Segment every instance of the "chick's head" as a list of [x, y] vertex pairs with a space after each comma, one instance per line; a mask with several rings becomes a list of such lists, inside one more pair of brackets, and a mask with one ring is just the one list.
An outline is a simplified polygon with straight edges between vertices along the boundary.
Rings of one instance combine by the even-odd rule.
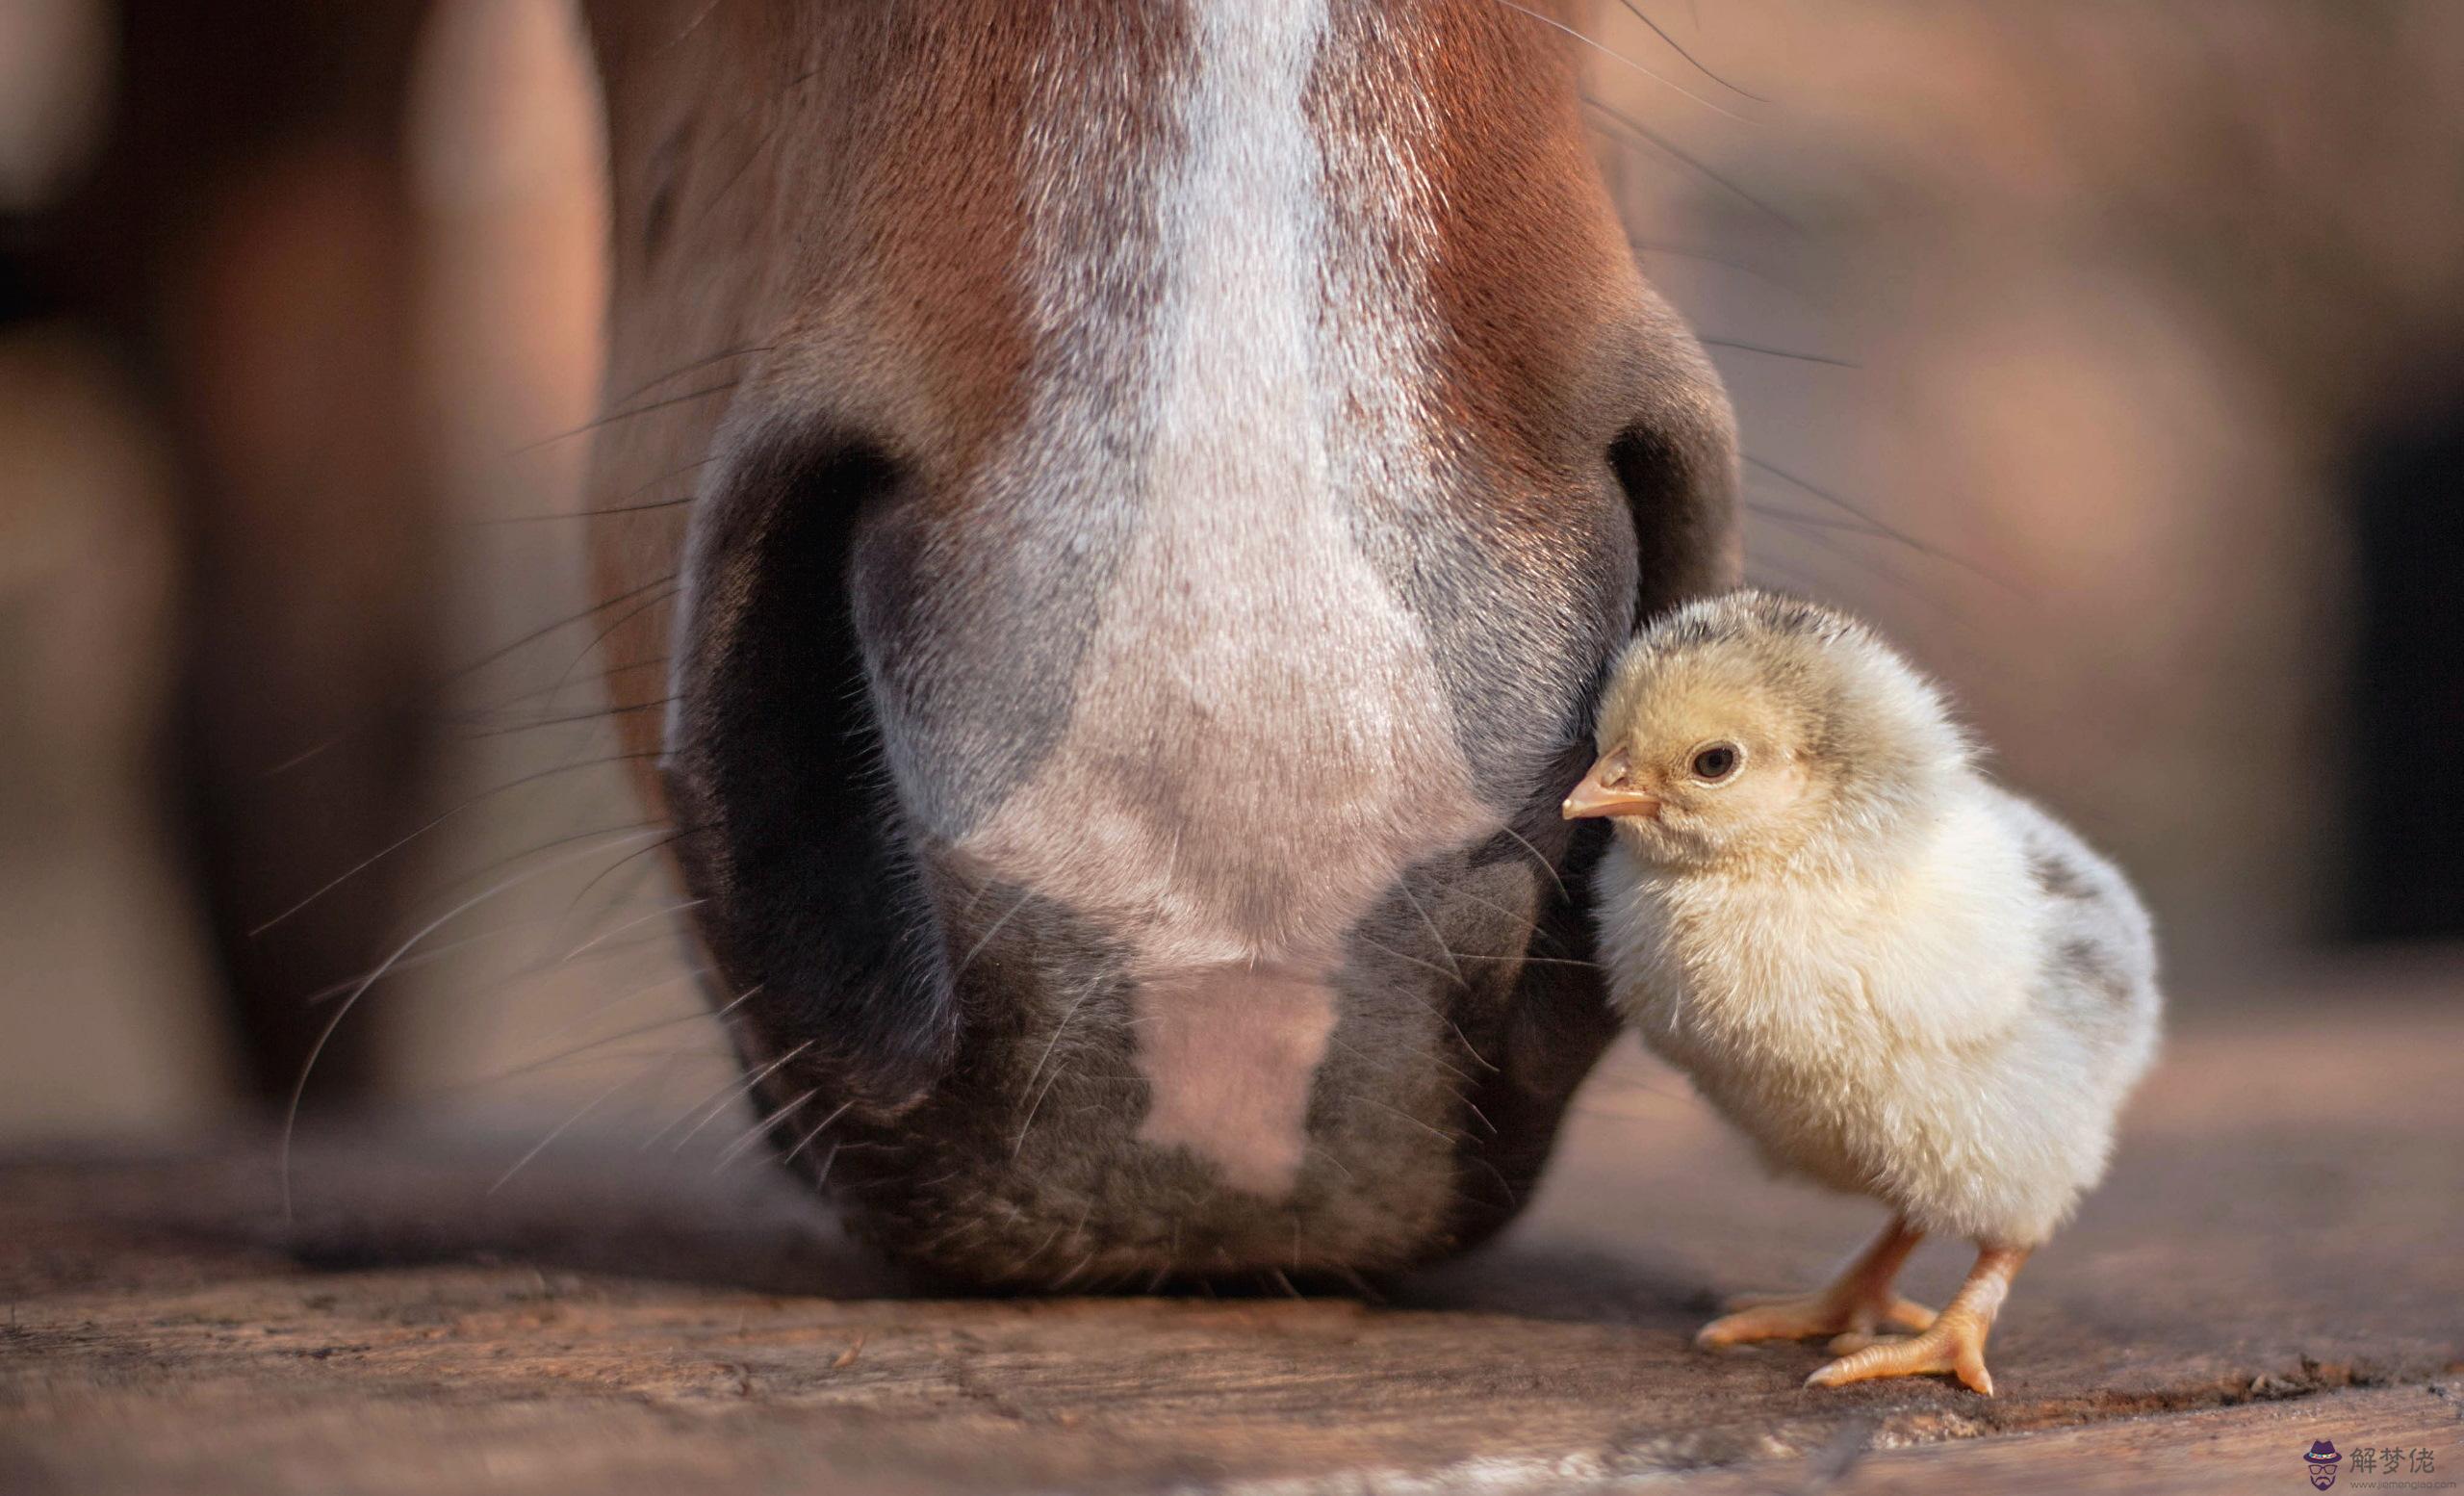
[[1620, 834], [1650, 862], [1681, 865], [1854, 851], [1908, 830], [1967, 767], [1968, 750], [1936, 688], [1868, 629], [1828, 607], [1754, 591], [1740, 591], [1688, 605], [1651, 623], [1611, 668], [1598, 721], [1599, 761], [1564, 803], [1566, 817], [1611, 816]]

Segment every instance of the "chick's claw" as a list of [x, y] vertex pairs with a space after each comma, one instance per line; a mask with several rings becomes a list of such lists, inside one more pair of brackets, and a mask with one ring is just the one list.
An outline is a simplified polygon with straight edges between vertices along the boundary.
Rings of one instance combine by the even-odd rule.
[[1835, 1353], [1870, 1342], [1872, 1330], [1885, 1327], [1921, 1332], [1935, 1324], [1936, 1311], [1898, 1296], [1891, 1287], [1903, 1264], [1923, 1236], [1903, 1218], [1895, 1218], [1831, 1285], [1815, 1293], [1791, 1296], [1742, 1296], [1730, 1302], [1731, 1313], [1704, 1327], [1695, 1337], [1697, 1347], [1709, 1349], [1754, 1341], [1830, 1336], [1856, 1343], [1843, 1348], [1835, 1342]]
[[[1835, 1387], [1861, 1380], [1923, 1375], [1953, 1375], [1973, 1391], [1990, 1397], [1994, 1384], [1983, 1357], [1987, 1340], [2011, 1282], [2029, 1254], [2026, 1249], [1984, 1244], [1966, 1281], [1953, 1300], [1925, 1330], [1909, 1338], [1873, 1341], [1841, 1355], [1808, 1378], [1808, 1387]], [[1848, 1348], [1835, 1341], [1835, 1354]]]
[[1974, 1392], [1989, 1397], [1993, 1395], [1993, 1381], [1983, 1358], [1988, 1326], [1971, 1315], [1945, 1315], [1929, 1330], [1907, 1338], [1875, 1341], [1824, 1366], [1807, 1378], [1806, 1386], [1831, 1388], [1867, 1380], [1932, 1375], [1953, 1375]]
[[[1891, 1342], [1903, 1337], [1896, 1334], [1884, 1334], [1859, 1330], [1851, 1330], [1834, 1336], [1825, 1346], [1826, 1353], [1835, 1357], [1843, 1356], [1874, 1345]], [[1919, 1333], [1930, 1328], [1936, 1316], [1921, 1305], [1910, 1303], [1906, 1307], [1916, 1312], [1906, 1319], [1896, 1319], [1890, 1322], [1892, 1328]]]
[[1929, 1328], [1935, 1321], [1935, 1311], [1913, 1302], [1887, 1295], [1878, 1299], [1844, 1295], [1836, 1287], [1816, 1293], [1792, 1296], [1743, 1296], [1730, 1303], [1734, 1311], [1706, 1325], [1694, 1337], [1697, 1347], [1710, 1349], [1763, 1340], [1831, 1337], [1870, 1341], [1872, 1330], [1882, 1326], [1915, 1331]]

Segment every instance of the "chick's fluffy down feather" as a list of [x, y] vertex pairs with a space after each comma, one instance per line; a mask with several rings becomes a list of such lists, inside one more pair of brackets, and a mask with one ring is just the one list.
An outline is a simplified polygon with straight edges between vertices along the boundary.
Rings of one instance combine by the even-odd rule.
[[2044, 1242], [2104, 1171], [2120, 1104], [2154, 1054], [2159, 1004], [2150, 922], [2122, 875], [2061, 823], [1970, 769], [1963, 756], [1939, 780], [1919, 826], [1902, 829], [1886, 857], [1796, 858], [1786, 877], [1769, 867], [1668, 866], [1619, 837], [1598, 871], [1598, 916], [1613, 998], [1654, 1050], [1692, 1076], [1702, 1095], [1750, 1137], [1771, 1168], [1891, 1203], [1919, 1229], [2026, 1247]]

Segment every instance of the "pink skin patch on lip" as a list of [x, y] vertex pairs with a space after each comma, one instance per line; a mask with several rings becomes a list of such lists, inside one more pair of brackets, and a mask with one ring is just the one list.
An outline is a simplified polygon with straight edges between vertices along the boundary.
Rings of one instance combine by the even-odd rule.
[[1313, 1081], [1337, 1019], [1335, 997], [1321, 975], [1263, 965], [1213, 967], [1141, 982], [1134, 994], [1138, 1063], [1149, 1085], [1150, 1103], [1137, 1137], [1150, 1147], [1182, 1148], [1216, 1165], [1228, 1186], [1276, 1199], [1289, 1194], [1299, 1174], [1307, 1140], [1307, 1112]]

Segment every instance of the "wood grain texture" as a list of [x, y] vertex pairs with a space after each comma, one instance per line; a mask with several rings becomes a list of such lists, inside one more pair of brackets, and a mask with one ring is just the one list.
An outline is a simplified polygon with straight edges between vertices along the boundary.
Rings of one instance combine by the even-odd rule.
[[[535, 1138], [384, 1128], [314, 1138], [298, 1155], [295, 1225], [282, 1225], [270, 1142], [254, 1134], [180, 1148], [21, 1156], [0, 1164], [0, 1491], [1509, 1491], [1661, 1486], [1710, 1491], [1894, 1490], [1938, 1476], [1947, 1489], [2302, 1490], [2308, 1440], [2427, 1449], [2464, 1483], [2464, 1431], [2447, 1385], [2464, 1355], [2464, 1012], [2330, 990], [2218, 1018], [2178, 1036], [2129, 1121], [2113, 1181], [2022, 1277], [1993, 1345], [1996, 1401], [1934, 1381], [1803, 1391], [1814, 1346], [1699, 1354], [1686, 1337], [1725, 1292], [1807, 1281], [1858, 1244], [1873, 1207], [1759, 1179], [1742, 1148], [1667, 1073], [1623, 1057], [1596, 1082], [1533, 1217], [1486, 1253], [1382, 1289], [1382, 1301], [1187, 1298], [1029, 1301], [934, 1297], [840, 1240], [825, 1214], [749, 1158], [713, 1172], [713, 1154], [641, 1153], [625, 1140], [558, 1144], [494, 1196], [487, 1187]], [[1930, 1246], [1912, 1277], [1921, 1295], [1947, 1289], [1965, 1254]]]

